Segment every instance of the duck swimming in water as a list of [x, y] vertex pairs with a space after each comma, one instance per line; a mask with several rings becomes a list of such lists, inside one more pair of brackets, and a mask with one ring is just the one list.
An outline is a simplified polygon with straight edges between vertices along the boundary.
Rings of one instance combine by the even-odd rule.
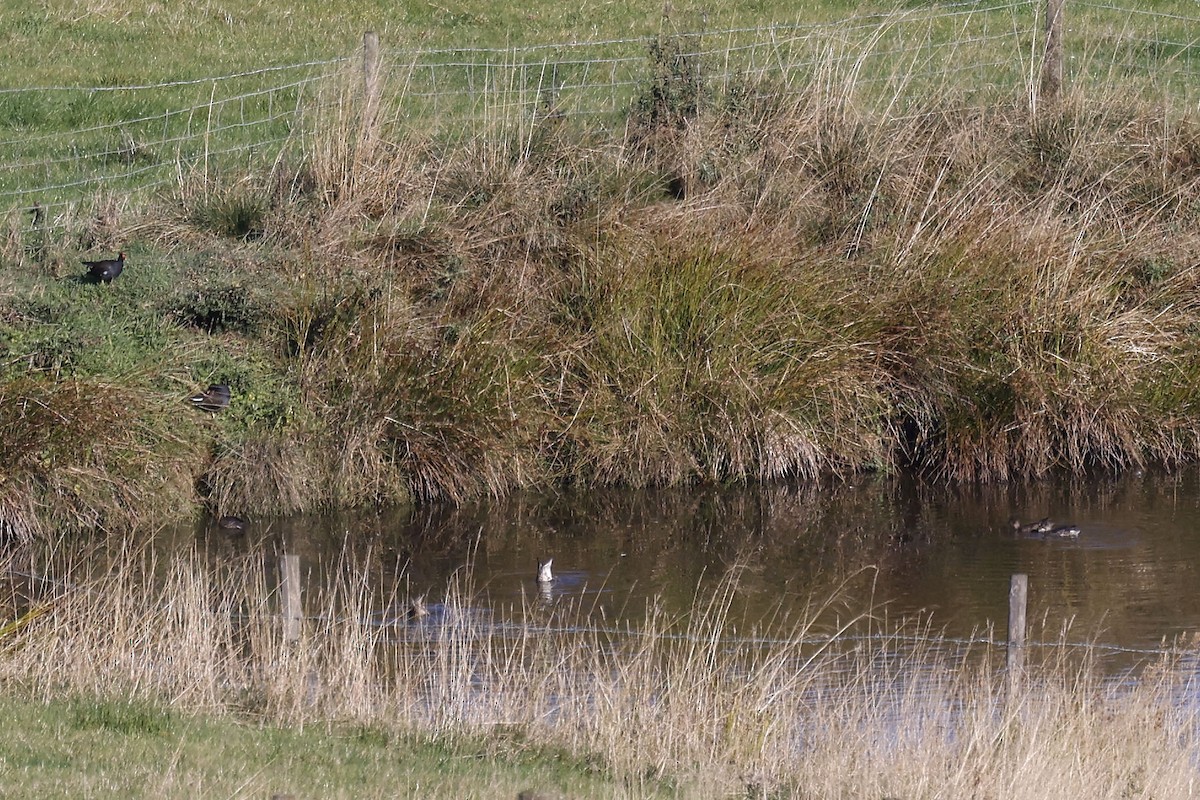
[[1054, 528], [1054, 525], [1049, 518], [1045, 518], [1040, 521], [1023, 525], [1017, 517], [1010, 518], [1010, 524], [1016, 534], [1023, 536], [1038, 536], [1046, 534]]
[[221, 516], [217, 521], [218, 527], [231, 535], [235, 535], [244, 533], [247, 527], [247, 522], [242, 518], [232, 515]]
[[1014, 517], [1010, 521], [1011, 526], [1018, 535], [1030, 538], [1047, 538], [1074, 539], [1079, 537], [1081, 530], [1076, 524], [1056, 524], [1047, 517], [1037, 522], [1022, 525], [1018, 519]]
[[538, 564], [538, 568], [536, 580], [538, 584], [543, 585], [552, 584], [555, 580], [552, 570], [552, 566], [553, 558], [549, 558], [543, 561], [539, 559]]
[[406, 618], [410, 620], [418, 619], [426, 616], [430, 613], [427, 606], [425, 594], [421, 594], [412, 600], [405, 613]]

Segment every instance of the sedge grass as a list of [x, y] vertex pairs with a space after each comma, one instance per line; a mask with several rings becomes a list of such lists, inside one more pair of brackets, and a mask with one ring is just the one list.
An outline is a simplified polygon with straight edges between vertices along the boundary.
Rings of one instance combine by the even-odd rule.
[[[528, 605], [512, 614], [482, 608], [467, 579], [453, 581], [428, 617], [408, 622], [394, 601], [381, 613], [350, 564], [330, 589], [310, 598], [300, 643], [283, 642], [261, 564], [209, 565], [187, 555], [157, 566], [127, 551], [116, 569], [89, 569], [96, 559], [50, 559], [45, 592], [56, 598], [44, 614], [5, 634], [0, 674], [10, 715], [24, 717], [26, 730], [7, 746], [40, 736], [27, 711], [13, 715], [15, 700], [32, 697], [56, 715], [66, 702], [80, 728], [122, 729], [175, 744], [184, 759], [196, 758], [178, 730], [250, 722], [296, 742], [359, 730], [389, 742], [480, 753], [485, 775], [498, 764], [542, 761], [553, 753], [629, 797], [835, 796], [1186, 797], [1196, 773], [1196, 718], [1191, 645], [1181, 646], [1119, 682], [1105, 677], [1089, 657], [1054, 648], [1033, 661], [1018, 694], [1007, 696], [996, 655], [980, 645], [966, 655], [925, 626], [837, 614], [837, 602], [817, 601], [793, 617], [767, 613], [771, 633], [729, 615], [737, 571], [717, 588], [700, 591], [686, 613], [668, 614], [654, 604], [621, 619], [601, 618], [585, 607]], [[59, 773], [45, 763], [29, 772], [35, 781]], [[251, 750], [265, 746], [248, 733], [235, 734]], [[271, 759], [289, 760], [283, 745]]]

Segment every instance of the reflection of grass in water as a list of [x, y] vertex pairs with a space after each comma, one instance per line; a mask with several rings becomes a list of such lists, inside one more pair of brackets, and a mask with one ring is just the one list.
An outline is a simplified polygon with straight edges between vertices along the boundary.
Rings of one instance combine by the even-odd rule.
[[[265, 735], [326, 753], [334, 740], [317, 733], [326, 721], [369, 732], [347, 748], [349, 760], [376, 764], [379, 743], [473, 749], [490, 764], [555, 753], [640, 796], [659, 794], [665, 785], [688, 797], [754, 796], [921, 796], [925, 786], [942, 786], [947, 796], [1159, 796], [1183, 796], [1194, 772], [1196, 708], [1175, 702], [1191, 672], [1174, 657], [1164, 658], [1118, 692], [1109, 689], [1092, 661], [1055, 658], [1032, 665], [1026, 687], [1005, 705], [1002, 675], [987, 652], [964, 660], [936, 636], [912, 627], [896, 629], [859, 616], [828, 626], [816, 621], [837, 613], [837, 602], [817, 602], [786, 623], [790, 634], [767, 641], [732, 637], [739, 621], [728, 614], [737, 580], [697, 599], [690, 611], [671, 617], [652, 607], [620, 619], [595, 619], [583, 609], [526, 608], [532, 620], [525, 629], [497, 631], [471, 609], [472, 593], [462, 582], [449, 587], [444, 606], [408, 644], [389, 644], [399, 630], [371, 627], [361, 579], [349, 568], [340, 584], [310, 600], [302, 641], [296, 647], [282, 643], [261, 568], [245, 563], [218, 574], [188, 557], [161, 567], [162, 582], [135, 577], [155, 570], [133, 559], [90, 580], [80, 567], [57, 576], [81, 584], [63, 592], [53, 612], [9, 638], [0, 665], [9, 687], [6, 713], [35, 736], [40, 723], [13, 701], [31, 686], [56, 709], [66, 708], [71, 729], [158, 743], [196, 725], [201, 742], [223, 736], [221, 724], [191, 720], [192, 711], [248, 717], [286, 730]], [[235, 734], [234, 752], [262, 753], [264, 738]], [[287, 763], [290, 747], [282, 744], [262, 761]], [[851, 627], [876, 633], [871, 639], [839, 640]], [[834, 634], [830, 645], [812, 644], [821, 634]]]

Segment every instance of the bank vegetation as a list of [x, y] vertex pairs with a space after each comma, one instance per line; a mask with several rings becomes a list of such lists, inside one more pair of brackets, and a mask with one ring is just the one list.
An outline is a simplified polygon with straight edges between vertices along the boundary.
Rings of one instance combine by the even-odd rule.
[[[108, 197], [61, 235], [36, 239], [25, 216], [10, 220], [0, 257], [0, 521], [7, 536], [25, 539], [73, 529], [121, 530], [176, 519], [202, 506], [218, 514], [264, 515], [379, 502], [460, 501], [529, 487], [680, 484], [914, 469], [934, 481], [996, 481], [1191, 461], [1200, 449], [1200, 308], [1197, 303], [1200, 125], [1187, 115], [1144, 106], [1114, 85], [1039, 106], [1020, 93], [980, 99], [895, 82], [890, 105], [836, 63], [789, 82], [734, 80], [710, 87], [681, 52], [664, 45], [623, 126], [603, 126], [562, 114], [551, 94], [533, 115], [499, 109], [467, 133], [407, 121], [402, 79], [368, 103], [353, 71], [325, 85], [294, 145], [264, 172], [182, 170], [175, 188], [144, 203]], [[125, 273], [110, 286], [80, 283], [79, 251], [121, 247], [131, 253]], [[231, 385], [234, 403], [218, 415], [190, 409], [183, 399], [211, 382]]]

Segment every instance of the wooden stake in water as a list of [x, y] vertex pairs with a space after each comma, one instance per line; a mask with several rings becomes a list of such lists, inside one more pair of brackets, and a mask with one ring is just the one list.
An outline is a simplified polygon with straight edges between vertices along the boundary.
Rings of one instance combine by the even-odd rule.
[[295, 642], [299, 640], [301, 627], [302, 613], [300, 575], [299, 558], [295, 555], [282, 555], [280, 561], [280, 584], [281, 610], [284, 641]]
[[1012, 574], [1010, 582], [1007, 655], [1006, 665], [1007, 669], [1007, 688], [1009, 698], [1013, 698], [1020, 688], [1024, 670], [1028, 584], [1028, 576], [1024, 574]]

